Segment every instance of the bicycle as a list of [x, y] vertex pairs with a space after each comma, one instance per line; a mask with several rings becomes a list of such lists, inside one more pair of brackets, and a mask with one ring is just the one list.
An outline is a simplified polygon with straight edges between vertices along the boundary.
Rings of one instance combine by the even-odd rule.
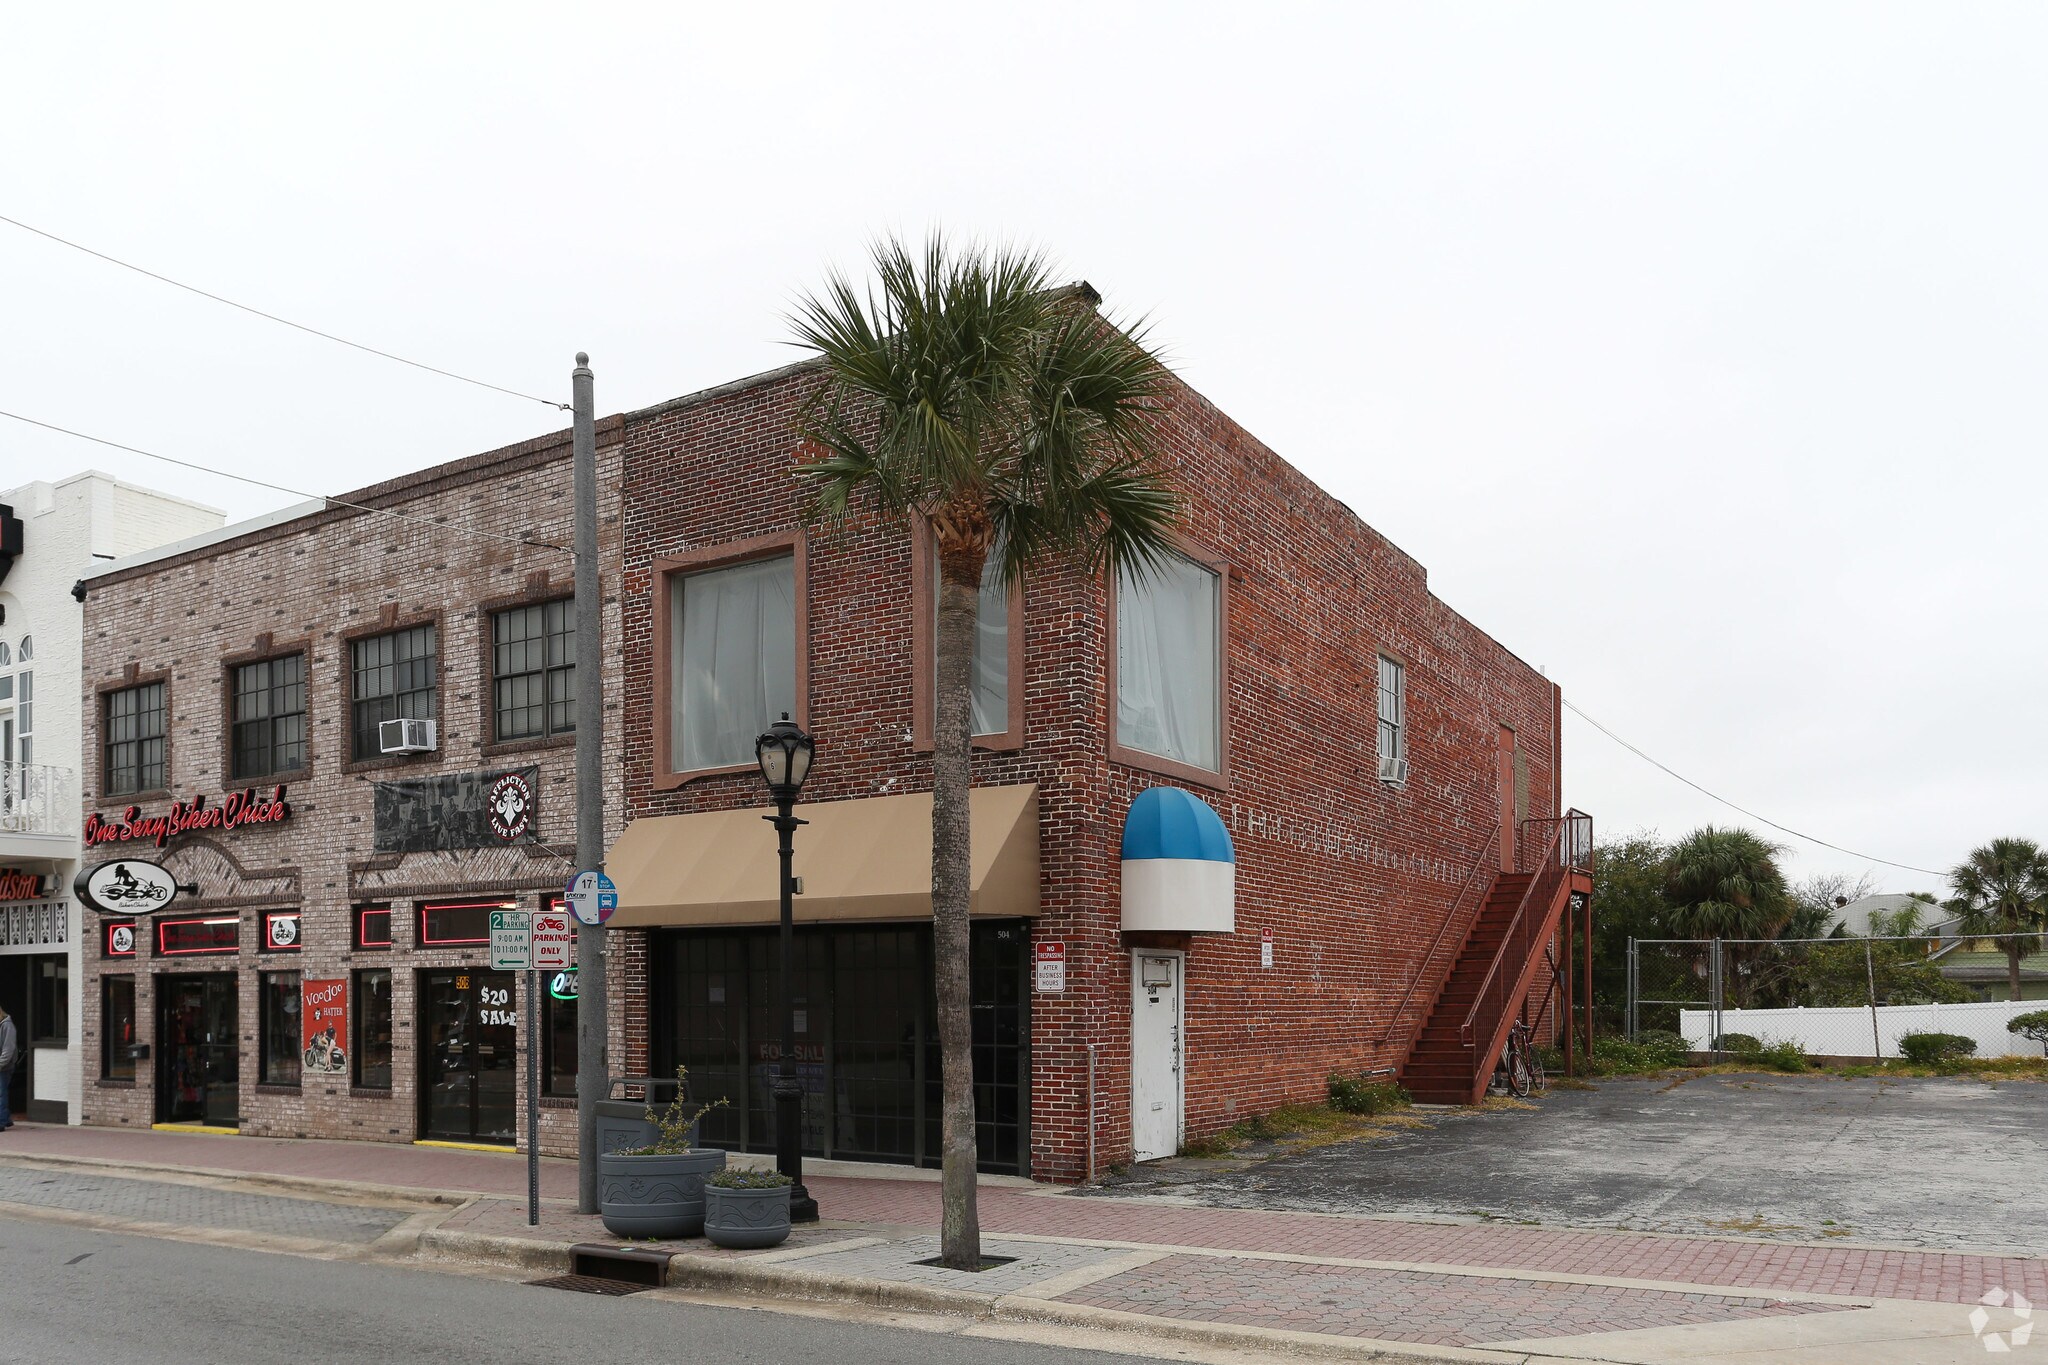
[[1525, 1023], [1518, 1020], [1511, 1025], [1500, 1068], [1508, 1091], [1517, 1098], [1527, 1097], [1532, 1091], [1547, 1090], [1547, 1078], [1534, 1045], [1531, 1031]]

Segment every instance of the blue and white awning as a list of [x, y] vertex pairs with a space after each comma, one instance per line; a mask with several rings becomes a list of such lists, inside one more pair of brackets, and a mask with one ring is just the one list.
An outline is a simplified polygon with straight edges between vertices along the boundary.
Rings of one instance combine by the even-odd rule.
[[1126, 820], [1122, 845], [1122, 926], [1123, 930], [1234, 933], [1234, 848], [1220, 815], [1201, 799], [1180, 788], [1160, 787], [1145, 790], [1133, 802]]

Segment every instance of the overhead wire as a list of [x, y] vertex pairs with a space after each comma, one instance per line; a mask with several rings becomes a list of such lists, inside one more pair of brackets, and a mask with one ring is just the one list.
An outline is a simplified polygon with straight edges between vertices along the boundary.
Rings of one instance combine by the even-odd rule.
[[1950, 875], [1945, 871], [1908, 864], [1856, 851], [1786, 826], [1717, 794], [1670, 768], [1606, 727], [1568, 699], [1563, 699], [1563, 705], [1618, 745], [1687, 786], [1716, 802], [1794, 838], [1859, 859], [1913, 872], [1944, 878]]
[[355, 341], [219, 295], [118, 258], [6, 215], [0, 215], [0, 221], [82, 253], [210, 300], [323, 339], [411, 367], [499, 393], [543, 404], [562, 411], [571, 411], [571, 405], [464, 375]]
[[415, 515], [277, 484], [114, 441], [5, 410], [0, 410], [0, 416], [95, 444], [161, 461], [166, 463], [306, 499], [317, 500], [325, 504], [477, 537], [573, 554], [572, 548], [526, 536], [497, 532], [453, 522]]

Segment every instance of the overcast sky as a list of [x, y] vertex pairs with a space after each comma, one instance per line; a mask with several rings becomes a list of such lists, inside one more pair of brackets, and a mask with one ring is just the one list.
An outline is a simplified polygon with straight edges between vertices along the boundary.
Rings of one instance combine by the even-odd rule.
[[[1122, 312], [1151, 314], [1188, 380], [1427, 566], [1434, 591], [1561, 683], [1569, 700], [1679, 772], [1778, 821], [1877, 856], [1939, 869], [1996, 834], [2048, 837], [2043, 538], [2044, 359], [2048, 359], [2048, 9], [2037, 5], [1139, 5], [909, 6], [860, 6], [31, 6], [12, 9], [0, 53], [0, 212], [293, 319], [517, 389], [564, 396], [575, 350], [592, 353], [600, 414], [628, 409], [790, 361], [781, 314], [832, 262], [856, 266], [872, 234], [930, 226], [1038, 242]], [[0, 407], [234, 471], [331, 492], [557, 428], [560, 414], [300, 337], [0, 225]], [[1671, 834], [1732, 815], [1568, 717], [1566, 795], [1612, 831], [1644, 825]], [[0, 486], [96, 467], [250, 516], [291, 499], [0, 421]], [[1793, 872], [1877, 870], [1887, 890], [1942, 889], [1936, 879], [1793, 843]]]

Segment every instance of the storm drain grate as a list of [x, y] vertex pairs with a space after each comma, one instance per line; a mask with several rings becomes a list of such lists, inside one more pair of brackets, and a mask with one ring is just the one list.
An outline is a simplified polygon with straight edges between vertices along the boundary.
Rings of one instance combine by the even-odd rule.
[[656, 1286], [642, 1283], [634, 1283], [591, 1275], [567, 1274], [526, 1282], [532, 1286], [605, 1296], [625, 1296], [643, 1292]]
[[[1011, 1257], [983, 1255], [976, 1269], [963, 1273], [976, 1273], [993, 1269], [1013, 1263], [1019, 1258]], [[946, 1269], [953, 1269], [946, 1265], [942, 1256], [915, 1261], [914, 1265]]]

